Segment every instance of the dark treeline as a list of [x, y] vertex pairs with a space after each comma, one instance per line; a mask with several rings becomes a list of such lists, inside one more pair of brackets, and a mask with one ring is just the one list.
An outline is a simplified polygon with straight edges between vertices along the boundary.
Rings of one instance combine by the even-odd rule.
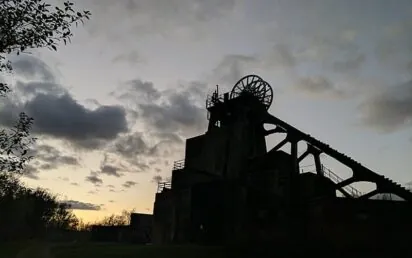
[[[16, 117], [16, 122], [12, 125], [3, 124], [0, 130], [0, 240], [12, 240], [43, 237], [55, 230], [72, 230], [79, 227], [79, 221], [65, 204], [58, 202], [56, 196], [43, 189], [32, 189], [24, 185], [18, 178], [24, 173], [28, 162], [33, 158], [28, 153], [36, 139], [31, 136], [31, 129], [35, 119], [22, 112], [18, 114], [10, 114], [11, 117]], [[13, 65], [11, 61], [12, 57], [18, 55], [30, 55], [32, 49], [47, 48], [56, 52], [61, 42], [67, 44], [73, 35], [70, 29], [72, 25], [84, 22], [91, 15], [89, 11], [79, 11], [74, 9], [74, 4], [67, 1], [58, 6], [49, 4], [42, 0], [1, 0], [0, 5], [0, 76], [6, 75], [13, 76]], [[0, 80], [0, 98], [6, 98], [8, 94], [14, 87]]]
[[[0, 241], [18, 241], [32, 239], [40, 239], [47, 238], [50, 240], [58, 240], [63, 235], [75, 232], [90, 232], [92, 225], [117, 226], [130, 224], [130, 211], [125, 210], [120, 214], [113, 214], [105, 217], [93, 223], [85, 223], [80, 219], [75, 216], [69, 205], [59, 201], [58, 197], [44, 189], [38, 188], [34, 189], [28, 187], [21, 182], [18, 177], [12, 174], [0, 173]], [[77, 240], [76, 236], [72, 234], [69, 238], [72, 240]]]
[[73, 230], [78, 229], [79, 221], [66, 204], [60, 203], [54, 195], [45, 190], [40, 188], [32, 189], [22, 184], [17, 177], [11, 174], [2, 173], [0, 176], [0, 226], [1, 230], [0, 239], [4, 241], [19, 240], [43, 237], [49, 232], [57, 230]]

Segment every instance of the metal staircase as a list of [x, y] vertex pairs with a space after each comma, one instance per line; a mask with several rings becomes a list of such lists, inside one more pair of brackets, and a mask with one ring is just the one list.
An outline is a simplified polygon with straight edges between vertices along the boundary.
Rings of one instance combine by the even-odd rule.
[[[323, 165], [322, 164], [322, 169], [323, 175], [330, 179], [331, 180], [336, 184], [340, 184], [339, 183], [345, 180], [343, 179], [329, 169]], [[357, 198], [363, 195], [363, 193], [354, 187], [350, 185], [347, 185], [343, 187], [352, 197]]]

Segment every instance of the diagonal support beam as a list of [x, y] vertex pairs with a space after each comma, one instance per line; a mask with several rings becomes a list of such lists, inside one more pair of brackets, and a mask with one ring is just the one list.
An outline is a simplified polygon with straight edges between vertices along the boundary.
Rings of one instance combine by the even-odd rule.
[[273, 148], [268, 152], [272, 152], [276, 151], [285, 145], [289, 140], [286, 138], [279, 143]]
[[265, 136], [275, 133], [286, 133], [286, 132], [283, 128], [276, 126], [276, 128], [268, 130], [264, 130], [264, 134]]
[[353, 198], [353, 196], [347, 192], [347, 191], [342, 188], [336, 189], [339, 191], [346, 197], [349, 198]]
[[368, 199], [373, 196], [379, 193], [379, 191], [380, 190], [377, 189], [373, 190], [370, 192], [359, 197], [358, 199]]
[[337, 184], [336, 185], [337, 188], [341, 188], [346, 186], [350, 184], [355, 182], [356, 181], [355, 176], [354, 178], [353, 176], [349, 178], [340, 182]]
[[299, 163], [310, 154], [311, 154], [307, 149], [300, 157], [299, 155], [298, 161]]

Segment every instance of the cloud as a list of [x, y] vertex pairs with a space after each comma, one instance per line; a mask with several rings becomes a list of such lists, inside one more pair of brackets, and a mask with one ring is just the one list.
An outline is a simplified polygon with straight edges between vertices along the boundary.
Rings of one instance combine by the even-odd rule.
[[298, 62], [298, 61], [295, 55], [289, 46], [285, 44], [275, 44], [273, 48], [266, 59], [266, 64], [272, 67], [275, 66], [275, 67], [292, 68], [296, 66]]
[[60, 178], [60, 180], [68, 182], [69, 180], [69, 178], [67, 177], [58, 177], [59, 180]]
[[114, 165], [113, 166], [114, 161], [109, 159], [109, 155], [106, 153], [105, 155], [104, 153], [104, 158], [101, 163], [100, 168], [101, 169], [97, 172], [100, 174], [105, 174], [111, 176], [120, 177], [124, 175], [118, 171], [124, 171], [127, 169]]
[[69, 201], [65, 201], [62, 203], [69, 205], [70, 208], [68, 209], [77, 210], [95, 210], [93, 211], [101, 210], [101, 205], [91, 204], [93, 203], [88, 203], [72, 200], [67, 200]]
[[308, 77], [304, 77], [300, 78], [294, 86], [297, 89], [310, 94], [319, 95], [327, 95], [331, 96], [340, 97], [344, 96], [344, 92], [343, 92], [339, 89], [336, 88], [332, 82], [328, 79], [322, 76], [312, 76]]
[[384, 132], [392, 132], [412, 124], [412, 81], [408, 81], [408, 82], [388, 88], [384, 91], [379, 92], [367, 98], [359, 105], [359, 109], [361, 112], [362, 123], [377, 130]]
[[[117, 40], [126, 34], [134, 33], [140, 36], [154, 33], [164, 35], [175, 35], [179, 32], [183, 31], [187, 31], [194, 35], [205, 36], [198, 32], [207, 24], [211, 22], [217, 22], [220, 18], [224, 18], [228, 16], [236, 10], [237, 0], [220, 1], [220, 0], [203, 1], [199, 0], [182, 0], [164, 1], [142, 0], [131, 0], [119, 2], [116, 4], [109, 0], [94, 0], [85, 7], [95, 10], [94, 17], [87, 26], [90, 32], [98, 35], [102, 34], [105, 35], [113, 40]], [[118, 24], [111, 21], [119, 19], [120, 16], [125, 24], [122, 29], [122, 33], [120, 33]]]
[[138, 63], [146, 62], [138, 53], [137, 51], [131, 51], [127, 53], [118, 54], [120, 55], [115, 56], [112, 60], [113, 63], [126, 63], [130, 65], [134, 65]]
[[100, 173], [113, 176], [117, 177], [121, 177], [123, 175], [118, 172], [119, 168], [109, 165], [104, 165], [100, 167], [100, 170], [101, 168]]
[[[64, 139], [80, 147], [87, 148], [95, 148], [115, 139], [121, 133], [128, 131], [128, 125], [126, 119], [126, 112], [124, 108], [120, 106], [101, 106], [92, 110], [78, 103], [72, 96], [67, 93], [60, 95], [39, 93], [29, 100], [22, 103], [6, 103], [0, 113], [1, 122], [6, 126], [11, 126], [15, 119], [12, 119], [13, 115], [16, 116], [19, 112], [24, 110], [28, 115], [34, 118], [33, 132], [39, 135], [51, 136], [60, 139]], [[40, 83], [38, 85], [45, 85]]]
[[[126, 83], [126, 87], [121, 87], [117, 92], [113, 93], [116, 97], [123, 101], [128, 100], [130, 103], [139, 114], [139, 121], [152, 128], [158, 133], [173, 133], [183, 135], [190, 135], [198, 132], [205, 128], [206, 124], [206, 113], [204, 107], [204, 103], [206, 96], [207, 84], [201, 82], [195, 81], [179, 84], [176, 88], [162, 91], [160, 91], [150, 82], [144, 82], [137, 79]], [[136, 143], [142, 148], [142, 144], [138, 138]]]
[[24, 177], [29, 178], [34, 180], [38, 180], [39, 179], [39, 175], [38, 177], [39, 170], [34, 166], [30, 164], [28, 164], [23, 168], [22, 172]]
[[136, 80], [132, 80], [125, 83], [125, 87], [121, 88], [122, 93], [116, 96], [117, 92], [112, 92], [111, 94], [118, 97], [120, 99], [130, 100], [134, 101], [138, 100], [140, 102], [149, 102], [158, 100], [161, 96], [161, 92], [157, 90], [154, 86], [152, 82], [147, 81], [143, 81], [139, 79], [134, 79]]
[[38, 145], [34, 149], [30, 151], [30, 155], [34, 156], [34, 159], [43, 162], [37, 167], [45, 170], [54, 169], [60, 166], [68, 165], [69, 166], [80, 166], [78, 159], [75, 157], [63, 154], [59, 150], [52, 146], [48, 145]]
[[85, 178], [85, 181], [88, 182], [89, 182], [95, 185], [96, 186], [102, 186], [100, 185], [104, 182], [103, 181], [98, 175], [99, 174], [95, 172], [91, 172], [90, 175]]
[[142, 154], [146, 154], [150, 149], [146, 144], [144, 140], [143, 139], [143, 134], [138, 132], [135, 132], [135, 133], [128, 135], [123, 136], [118, 138], [114, 144], [114, 152], [128, 159], [132, 159]]
[[52, 71], [48, 65], [37, 57], [30, 55], [23, 54], [16, 57], [12, 62], [13, 69], [18, 77], [20, 76], [26, 79], [30, 79], [31, 80], [35, 79], [43, 81], [54, 81], [54, 76]]
[[408, 71], [411, 75], [412, 73], [412, 61], [411, 61], [407, 63], [406, 67], [407, 73]]
[[[39, 59], [32, 56], [24, 56], [13, 62], [17, 73], [30, 81], [25, 81], [17, 80], [15, 85], [16, 93], [14, 98], [8, 98], [3, 101], [0, 111], [0, 122], [2, 126], [10, 127], [15, 123], [18, 113], [23, 111], [35, 119], [32, 132], [38, 136], [50, 136], [59, 139], [66, 140], [78, 147], [87, 148], [97, 148], [117, 138], [120, 133], [128, 132], [128, 124], [126, 118], [126, 112], [125, 108], [119, 105], [97, 105], [94, 109], [88, 108], [81, 104], [61, 85], [55, 82], [53, 73], [44, 62]], [[59, 159], [67, 164], [75, 161], [69, 157], [65, 156]]]
[[131, 188], [133, 186], [137, 185], [137, 183], [133, 181], [126, 181], [122, 186], [126, 188]]
[[255, 67], [259, 65], [262, 61], [258, 57], [250, 55], [235, 55], [227, 55], [223, 57], [223, 58], [213, 70], [212, 73], [216, 76], [218, 81], [222, 82], [231, 86], [236, 82], [242, 77], [246, 75], [244, 71], [250, 70], [251, 67]]
[[412, 57], [412, 34], [411, 32], [412, 28], [412, 24], [411, 19], [402, 19], [404, 20], [399, 20], [395, 23], [387, 25], [382, 28], [382, 36], [377, 42], [375, 48], [375, 52], [378, 59], [382, 64], [386, 64], [393, 65], [392, 61], [398, 61], [402, 60], [406, 56]]
[[34, 131], [39, 134], [43, 134], [60, 138], [66, 139], [80, 146], [87, 148], [93, 148], [99, 145], [103, 142], [115, 139], [119, 133], [128, 132], [127, 123], [125, 117], [125, 109], [119, 106], [101, 106], [94, 110], [90, 110], [79, 104], [69, 95], [57, 96], [51, 95], [39, 94], [33, 100], [26, 103], [25, 108], [27, 114], [34, 118]]
[[196, 105], [196, 101], [189, 91], [184, 91], [182, 92], [171, 92], [167, 97], [166, 101], [162, 103], [156, 103], [140, 104], [139, 107], [141, 111], [141, 117], [146, 120], [146, 122], [161, 132], [179, 132], [186, 135], [189, 134], [193, 134], [205, 128], [206, 113], [203, 107]]
[[338, 61], [334, 62], [333, 67], [334, 70], [338, 72], [348, 72], [355, 71], [359, 70], [364, 63], [366, 59], [366, 55], [364, 54], [358, 54], [356, 57], [347, 59], [348, 60], [342, 61]]
[[154, 175], [156, 176], [153, 176], [152, 180], [150, 181], [154, 183], [159, 183], [164, 181], [162, 176], [158, 175]]
[[20, 93], [22, 97], [26, 98], [30, 98], [34, 97], [39, 94], [44, 94], [59, 95], [63, 94], [68, 93], [66, 89], [61, 86], [61, 85], [54, 82], [38, 81], [31, 81], [27, 82], [17, 81], [15, 86], [18, 93]]

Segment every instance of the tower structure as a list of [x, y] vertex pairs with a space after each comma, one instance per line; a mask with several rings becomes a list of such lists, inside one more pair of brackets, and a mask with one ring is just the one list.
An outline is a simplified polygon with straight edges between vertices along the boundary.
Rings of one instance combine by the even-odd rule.
[[[160, 184], [154, 206], [154, 227], [153, 238], [155, 243], [185, 243], [189, 242], [222, 243], [245, 241], [252, 235], [254, 239], [281, 239], [294, 242], [297, 236], [314, 239], [323, 237], [328, 238], [325, 232], [318, 232], [317, 227], [311, 228], [324, 218], [327, 210], [330, 218], [339, 216], [332, 211], [344, 207], [357, 213], [356, 207], [372, 205], [376, 216], [387, 208], [381, 203], [369, 202], [369, 198], [380, 193], [393, 193], [406, 200], [403, 204], [395, 207], [400, 211], [393, 217], [401, 221], [409, 208], [412, 200], [412, 193], [398, 184], [372, 171], [326, 144], [304, 133], [267, 112], [273, 100], [273, 91], [269, 84], [257, 75], [248, 75], [239, 80], [230, 92], [220, 95], [218, 89], [206, 100], [209, 122], [207, 130], [204, 134], [188, 139], [186, 143], [185, 159], [174, 163], [171, 182]], [[353, 172], [352, 177], [343, 180], [322, 165], [320, 157], [322, 152], [351, 168]], [[367, 181], [375, 183], [377, 188], [364, 195], [349, 185], [358, 181]], [[308, 155], [312, 155], [316, 170], [312, 173], [300, 173], [299, 164]], [[266, 137], [274, 133], [286, 135], [285, 139], [273, 148], [267, 151]], [[279, 150], [287, 143], [291, 144], [289, 153]], [[306, 149], [298, 151], [298, 142], [306, 142]], [[325, 210], [324, 215], [313, 215], [318, 209]], [[347, 199], [337, 198], [336, 191], [341, 192]], [[265, 130], [264, 124], [274, 125], [274, 129]]]

